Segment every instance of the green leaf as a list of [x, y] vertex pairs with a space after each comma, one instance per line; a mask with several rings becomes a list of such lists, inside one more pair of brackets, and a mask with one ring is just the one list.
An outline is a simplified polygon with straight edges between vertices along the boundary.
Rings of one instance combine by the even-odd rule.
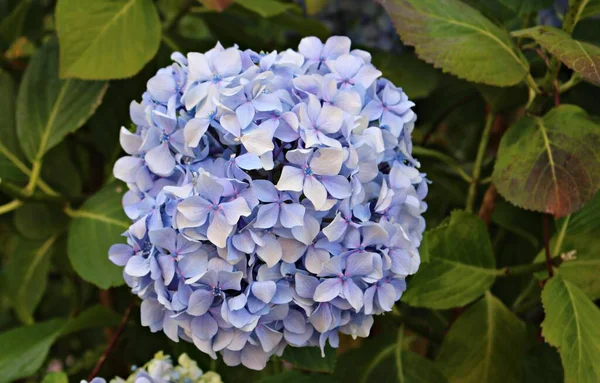
[[568, 222], [568, 233], [571, 235], [580, 234], [584, 234], [600, 230], [600, 192], [598, 192], [593, 199], [586, 203], [581, 210], [578, 211], [566, 218], [560, 219], [557, 224], [558, 227], [562, 227], [562, 225]]
[[101, 288], [106, 289], [112, 286], [118, 286], [124, 283], [121, 268], [113, 264], [108, 258], [108, 251], [111, 245], [124, 242], [122, 233], [129, 228], [128, 220], [122, 208], [121, 201], [123, 186], [115, 182], [107, 185], [90, 198], [77, 210], [69, 212], [73, 219], [69, 227], [67, 249], [69, 258], [76, 272], [85, 280], [92, 283]]
[[543, 117], [526, 116], [513, 125], [503, 136], [498, 152], [498, 157], [493, 174], [493, 180], [499, 192], [510, 202], [522, 208], [553, 214], [558, 217], [564, 216], [580, 208], [595, 195], [600, 186], [600, 153], [597, 149], [600, 145], [600, 126], [589, 119], [581, 108], [571, 105], [560, 105], [552, 110]]
[[394, 336], [379, 336], [364, 340], [358, 349], [352, 349], [340, 355], [335, 372], [336, 381], [341, 382], [374, 383], [380, 382], [417, 383], [446, 383], [446, 379], [434, 363], [413, 352], [405, 350], [400, 351], [401, 358], [399, 362], [397, 357], [398, 345]]
[[596, 16], [600, 14], [600, 0], [589, 0], [582, 11], [580, 16], [580, 20], [583, 19], [592, 17]]
[[[60, 193], [66, 196], [80, 196], [83, 187], [82, 182], [82, 178], [74, 163], [75, 162], [70, 152], [68, 142], [64, 141], [55, 147], [49, 150], [44, 157], [44, 166], [42, 169], [42, 178], [52, 187]], [[109, 130], [107, 125], [104, 130]], [[91, 118], [87, 123], [91, 122]]]
[[534, 13], [541, 9], [552, 7], [554, 0], [499, 0], [502, 4], [513, 11], [519, 15], [525, 16], [529, 13]]
[[562, 61], [569, 68], [578, 73], [587, 81], [593, 84], [600, 86], [600, 47], [573, 39], [570, 35], [563, 31], [553, 27], [547, 26], [540, 26], [520, 31], [514, 35], [532, 38], [548, 51]]
[[65, 320], [59, 319], [55, 319], [28, 326], [20, 327], [0, 333], [0, 343], [2, 346], [2, 351], [0, 354], [0, 383], [5, 383], [34, 374], [42, 365], [54, 340], [59, 336], [66, 322]]
[[558, 351], [545, 343], [536, 343], [527, 353], [523, 361], [524, 369], [523, 379], [520, 381], [523, 383], [564, 383], [564, 373]]
[[304, 0], [304, 4], [306, 13], [308, 15], [313, 16], [319, 13], [327, 5], [328, 1], [329, 0]]
[[22, 149], [30, 161], [39, 161], [47, 151], [61, 142], [66, 135], [73, 132], [82, 126], [93, 113], [99, 105], [107, 87], [104, 82], [95, 82], [76, 80], [59, 80], [58, 75], [57, 43], [53, 41], [46, 44], [34, 55], [25, 72], [17, 100], [17, 132]]
[[101, 305], [96, 305], [87, 309], [70, 321], [65, 328], [62, 335], [65, 335], [84, 330], [102, 327], [113, 327], [119, 325], [121, 318], [117, 313], [106, 307]]
[[403, 302], [413, 306], [437, 309], [444, 309], [463, 306], [474, 300], [490, 288], [499, 272], [495, 268], [495, 263], [492, 247], [485, 223], [476, 216], [462, 211], [454, 211], [451, 216], [449, 222], [443, 223], [437, 228], [426, 232], [421, 249], [422, 263], [419, 270], [408, 282], [408, 288], [402, 298]]
[[236, 3], [251, 11], [256, 13], [263, 17], [267, 18], [278, 15], [287, 11], [291, 9], [297, 8], [296, 4], [284, 3], [274, 0], [235, 0]]
[[551, 278], [542, 291], [542, 301], [546, 315], [545, 319], [542, 324], [542, 335], [548, 343], [557, 348], [560, 354], [565, 372], [565, 382], [595, 383], [600, 381], [600, 335], [600, 310], [578, 287], [558, 275]]
[[477, 88], [486, 102], [494, 112], [500, 112], [516, 108], [521, 105], [526, 105], [528, 98], [528, 91], [526, 86], [521, 85], [510, 87], [496, 87], [479, 84]]
[[161, 38], [161, 24], [155, 7], [152, 0], [58, 0], [56, 12], [57, 31], [60, 43], [60, 78], [103, 79], [116, 79], [130, 77], [140, 71], [157, 53]]
[[455, 321], [443, 342], [436, 360], [442, 370], [450, 382], [477, 383], [482, 382], [491, 383], [518, 382], [522, 374], [520, 367], [525, 352], [527, 337], [525, 324], [503, 305], [501, 301], [487, 292], [481, 300], [474, 304]]
[[54, 372], [47, 374], [42, 381], [42, 383], [68, 383], [68, 377], [66, 373], [62, 372]]
[[20, 320], [25, 323], [34, 323], [33, 315], [44, 294], [46, 288], [50, 264], [50, 260], [53, 250], [53, 245], [58, 237], [53, 236], [43, 241], [38, 241], [19, 238], [6, 266], [6, 273], [5, 280], [7, 290], [12, 292], [7, 295], [15, 311]]
[[57, 234], [65, 228], [68, 222], [68, 217], [64, 215], [62, 208], [58, 205], [47, 205], [39, 203], [27, 203], [15, 211], [14, 218], [15, 226], [21, 235], [26, 238], [37, 240], [45, 239], [54, 234]]
[[9, 43], [13, 41], [18, 37], [22, 35], [24, 23], [30, 7], [32, 0], [21, 0], [8, 17], [0, 21], [0, 37]]
[[331, 383], [335, 382], [332, 377], [327, 375], [321, 374], [311, 374], [303, 373], [299, 371], [288, 371], [283, 373], [269, 376], [267, 376], [259, 380], [259, 383]]
[[498, 86], [510, 86], [520, 82], [529, 74], [529, 64], [525, 58], [512, 41], [508, 32], [495, 25], [478, 11], [458, 0], [380, 0], [392, 19], [402, 41], [406, 44], [414, 46], [419, 57], [439, 68], [469, 81]]
[[321, 357], [321, 352], [319, 347], [287, 347], [281, 358], [287, 362], [291, 363], [297, 368], [304, 370], [319, 372], [334, 372], [336, 361], [336, 350], [330, 347], [326, 347], [325, 352], [325, 357]]
[[440, 72], [428, 64], [419, 59], [414, 55], [406, 53], [399, 55], [391, 55], [387, 53], [373, 53], [373, 62], [376, 67], [382, 71], [384, 76], [398, 86], [402, 87], [403, 91], [412, 99], [425, 98], [435, 89], [439, 82], [441, 76]]
[[[574, 259], [565, 260], [558, 268], [554, 268], [555, 272], [559, 274], [564, 278], [578, 287], [592, 299], [596, 299], [600, 298], [600, 280], [597, 275], [600, 275], [600, 241], [597, 240], [600, 235], [600, 228], [598, 227], [587, 232], [578, 232], [572, 233], [570, 219], [561, 223], [567, 225], [564, 232], [559, 248], [557, 244], [562, 235], [562, 231], [551, 239], [550, 244], [550, 248], [553, 256], [561, 254], [573, 254]], [[545, 252], [542, 248], [533, 262], [539, 262], [545, 260]], [[543, 271], [535, 274], [538, 279], [542, 280], [547, 278], [547, 272]], [[588, 210], [586, 206], [582, 211]]]
[[15, 116], [15, 104], [16, 94], [14, 82], [10, 74], [0, 68], [0, 116], [2, 116], [2, 122], [0, 125], [0, 174], [3, 179], [17, 181], [22, 181], [26, 180], [25, 175], [21, 169], [15, 165], [15, 161], [21, 162], [23, 157], [18, 141], [16, 133]]

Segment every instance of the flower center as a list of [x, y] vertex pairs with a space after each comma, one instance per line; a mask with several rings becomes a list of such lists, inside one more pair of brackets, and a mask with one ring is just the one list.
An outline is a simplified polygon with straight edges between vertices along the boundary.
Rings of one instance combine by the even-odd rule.
[[167, 133], [163, 131], [163, 132], [159, 140], [160, 140], [161, 143], [168, 142], [169, 140], [169, 136], [171, 136]]
[[307, 167], [304, 171], [306, 176], [309, 176], [313, 175], [313, 172], [311, 168], [309, 167]]

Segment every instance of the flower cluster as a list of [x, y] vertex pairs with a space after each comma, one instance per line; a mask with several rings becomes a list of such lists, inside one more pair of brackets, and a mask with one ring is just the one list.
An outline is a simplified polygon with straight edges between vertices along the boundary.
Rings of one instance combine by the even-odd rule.
[[[111, 379], [109, 383], [222, 383], [221, 377], [217, 373], [210, 371], [205, 373], [198, 367], [197, 363], [188, 357], [185, 353], [180, 355], [177, 366], [173, 366], [171, 359], [169, 355], [164, 355], [163, 352], [157, 352], [153, 359], [140, 368], [132, 367], [133, 372], [126, 380], [118, 377]], [[106, 383], [106, 380], [102, 378], [94, 378], [89, 383]], [[84, 380], [80, 383], [88, 383]]]
[[226, 364], [262, 369], [271, 355], [280, 355], [286, 346], [338, 346], [338, 332], [363, 337], [368, 336], [375, 314], [390, 311], [405, 289], [405, 277], [419, 269], [418, 247], [422, 238], [427, 182], [411, 154], [411, 134], [416, 118], [406, 94], [383, 77], [371, 63], [369, 52], [351, 49], [349, 38], [334, 36], [323, 43], [313, 36], [302, 40], [297, 51], [261, 53], [218, 45], [206, 53], [172, 54], [174, 63], [149, 80], [141, 103], [131, 102], [131, 117], [136, 126], [134, 133], [122, 127], [120, 141], [128, 155], [116, 161], [113, 175], [127, 183], [129, 190], [123, 197], [124, 211], [134, 222], [125, 234], [128, 243], [111, 246], [109, 259], [124, 268], [124, 278], [135, 294], [142, 298], [141, 321], [154, 332], [162, 330], [172, 341], [187, 340], [214, 358], [220, 352]]

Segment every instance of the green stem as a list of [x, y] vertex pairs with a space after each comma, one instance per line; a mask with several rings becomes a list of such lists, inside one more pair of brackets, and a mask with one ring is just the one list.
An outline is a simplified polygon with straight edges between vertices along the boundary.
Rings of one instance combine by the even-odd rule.
[[569, 216], [567, 216], [562, 226], [558, 236], [553, 250], [553, 254], [559, 254], [566, 234], [567, 228], [569, 224], [571, 216], [570, 214]]
[[[540, 85], [541, 93], [547, 95], [551, 94], [555, 89], [556, 80], [561, 66], [561, 61], [555, 56], [553, 56], [550, 61], [547, 71]], [[572, 0], [568, 11], [564, 18], [562, 30], [571, 35], [573, 30], [577, 23], [585, 6], [589, 0]], [[529, 111], [535, 114], [540, 114], [546, 104], [547, 98], [545, 97], [536, 97], [528, 108]], [[560, 91], [557, 88], [556, 91]]]
[[7, 213], [18, 208], [24, 204], [19, 200], [16, 199], [12, 201], [3, 205], [0, 205], [0, 215]]
[[[5, 147], [0, 143], [0, 154], [7, 158], [11, 162], [15, 165], [15, 167], [27, 176], [31, 177], [32, 171], [22, 162]], [[49, 186], [40, 178], [39, 178], [37, 183], [39, 188], [45, 193], [52, 196], [58, 196], [60, 195]]]
[[163, 33], [162, 38], [163, 43], [172, 50], [177, 52], [181, 52], [182, 51], [178, 44], [165, 33]]
[[64, 197], [45, 194], [44, 193], [34, 192], [31, 194], [26, 194], [25, 191], [18, 186], [11, 183], [11, 182], [0, 179], [0, 191], [16, 199], [23, 201], [34, 201], [54, 203], [66, 203], [67, 201]]
[[38, 181], [40, 177], [41, 172], [42, 162], [41, 160], [38, 160], [34, 161], [30, 176], [29, 181], [25, 188], [23, 192], [24, 192], [25, 196], [29, 196], [32, 195], [35, 190]]
[[495, 113], [489, 112], [487, 117], [482, 135], [480, 141], [478, 150], [475, 161], [466, 203], [466, 211], [473, 212], [475, 203], [477, 187], [478, 186], [481, 174], [481, 168], [489, 140], [492, 126], [495, 119]]
[[412, 152], [414, 154], [417, 156], [428, 157], [436, 159], [441, 161], [445, 163], [455, 170], [458, 175], [467, 182], [471, 183], [471, 177], [463, 170], [455, 159], [448, 155], [438, 151], [426, 148], [419, 146], [414, 146]]
[[[546, 260], [538, 262], [529, 264], [515, 266], [511, 266], [499, 269], [497, 269], [497, 276], [503, 277], [532, 274], [532, 273], [545, 270], [547, 266]], [[554, 257], [550, 259], [550, 264], [555, 267], [559, 266], [563, 261], [562, 257], [559, 255]]]
[[561, 94], [568, 91], [569, 90], [578, 84], [583, 80], [583, 77], [578, 74], [577, 72], [573, 72], [573, 73], [570, 79], [559, 87], [559, 93]]

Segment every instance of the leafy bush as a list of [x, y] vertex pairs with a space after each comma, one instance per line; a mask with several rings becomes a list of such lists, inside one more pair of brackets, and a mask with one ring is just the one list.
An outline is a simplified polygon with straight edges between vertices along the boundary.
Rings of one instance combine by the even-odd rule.
[[[600, 2], [594, 0], [553, 1], [549, 0], [382, 0], [360, 13], [333, 0], [5, 0], [0, 2], [0, 225], [2, 263], [0, 275], [0, 381], [42, 381], [78, 381], [92, 376], [128, 376], [132, 365], [144, 365], [159, 349], [176, 358], [186, 352], [205, 371], [217, 371], [225, 381], [287, 382], [413, 382], [600, 382], [599, 276], [600, 268], [600, 150], [600, 39]], [[207, 51], [219, 40], [223, 45], [268, 52], [295, 47], [304, 36], [359, 35], [354, 43], [371, 52], [374, 64], [412, 99], [418, 119], [412, 135], [414, 153], [431, 183], [419, 272], [407, 278], [408, 288], [391, 313], [377, 317], [368, 339], [341, 337], [339, 350], [327, 349], [323, 359], [318, 348], [289, 348], [259, 372], [209, 359], [192, 344], [176, 343], [141, 326], [139, 300], [132, 299], [119, 268], [108, 260], [108, 249], [130, 225], [120, 203], [127, 186], [112, 177], [113, 164], [122, 154], [119, 144], [119, 128], [130, 126], [129, 103], [140, 96], [157, 70], [170, 64], [171, 52]], [[402, 42], [391, 43], [390, 19]]]

